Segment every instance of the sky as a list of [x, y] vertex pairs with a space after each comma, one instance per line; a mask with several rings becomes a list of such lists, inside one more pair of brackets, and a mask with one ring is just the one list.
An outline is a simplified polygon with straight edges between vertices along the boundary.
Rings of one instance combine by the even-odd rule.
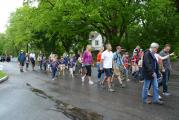
[[10, 13], [13, 12], [18, 8], [22, 6], [23, 2], [23, 0], [0, 0], [0, 30], [1, 34], [3, 32], [5, 32], [7, 23], [8, 23], [9, 17], [10, 17]]

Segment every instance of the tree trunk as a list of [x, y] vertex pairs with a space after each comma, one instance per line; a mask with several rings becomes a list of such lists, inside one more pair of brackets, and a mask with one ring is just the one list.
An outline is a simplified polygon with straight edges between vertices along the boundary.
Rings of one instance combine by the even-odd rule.
[[179, 12], [179, 0], [176, 0], [176, 4], [177, 12]]

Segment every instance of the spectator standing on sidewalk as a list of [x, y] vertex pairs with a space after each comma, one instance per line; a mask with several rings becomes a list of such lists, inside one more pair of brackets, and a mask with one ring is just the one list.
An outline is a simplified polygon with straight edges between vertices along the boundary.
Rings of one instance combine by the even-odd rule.
[[83, 55], [83, 64], [85, 67], [87, 72], [86, 73], [83, 77], [82, 75], [82, 82], [84, 83], [86, 77], [88, 77], [89, 81], [90, 86], [91, 85], [95, 83], [91, 80], [91, 74], [92, 70], [91, 72], [91, 67], [93, 63], [93, 59], [91, 51], [91, 45], [87, 45], [86, 49]]
[[18, 60], [20, 67], [20, 72], [24, 72], [23, 69], [26, 58], [26, 56], [23, 50], [21, 50], [20, 54], [19, 52]]
[[[152, 43], [149, 50], [146, 50], [144, 54], [142, 70], [144, 79], [144, 81], [142, 93], [142, 97], [143, 103], [149, 104], [153, 102], [155, 104], [163, 105], [163, 101], [160, 101], [158, 95], [159, 97], [158, 86], [159, 69], [159, 66], [157, 60], [155, 56], [155, 53], [157, 53], [159, 46], [157, 43]], [[153, 87], [153, 97], [152, 102], [147, 99], [148, 97], [148, 93], [150, 82]]]

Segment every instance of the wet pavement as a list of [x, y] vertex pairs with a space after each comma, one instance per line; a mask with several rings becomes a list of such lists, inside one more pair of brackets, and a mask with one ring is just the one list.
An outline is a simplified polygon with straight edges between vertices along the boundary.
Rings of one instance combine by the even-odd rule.
[[[67, 71], [66, 76], [60, 76], [56, 81], [51, 81], [48, 73], [45, 73], [38, 70], [34, 71], [29, 70], [28, 72], [20, 73], [18, 69], [17, 63], [1, 63], [4, 67], [5, 71], [10, 75], [9, 80], [1, 84], [0, 85], [0, 120], [11, 120], [15, 118], [15, 120], [132, 120], [178, 120], [179, 114], [179, 73], [179, 63], [174, 64], [174, 69], [171, 80], [169, 84], [169, 89], [172, 94], [172, 97], [164, 97], [165, 104], [164, 106], [152, 105], [145, 105], [141, 103], [141, 91], [142, 83], [134, 81], [127, 83], [127, 88], [120, 88], [117, 81], [115, 87], [116, 92], [110, 93], [104, 88], [102, 88], [95, 84], [91, 86], [86, 83], [82, 86], [80, 78], [78, 75], [73, 79], [69, 76]], [[93, 70], [93, 75], [94, 77], [97, 71]], [[97, 80], [94, 78], [92, 79], [95, 81]]]

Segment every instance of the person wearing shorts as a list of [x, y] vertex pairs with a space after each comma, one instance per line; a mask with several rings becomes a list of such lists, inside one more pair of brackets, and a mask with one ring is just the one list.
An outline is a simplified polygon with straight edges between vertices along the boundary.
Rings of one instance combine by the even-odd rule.
[[63, 57], [61, 57], [61, 59], [59, 61], [59, 66], [60, 70], [59, 74], [63, 73], [62, 74], [64, 77], [65, 73], [65, 70], [66, 66], [65, 65], [65, 61]]
[[104, 69], [105, 76], [108, 77], [112, 77], [113, 73], [113, 72], [111, 68], [107, 69]]
[[91, 66], [93, 63], [93, 59], [91, 51], [91, 45], [87, 45], [86, 50], [83, 55], [83, 64], [85, 67], [87, 72], [86, 73], [83, 77], [82, 75], [82, 83], [84, 83], [85, 79], [85, 77], [88, 77], [89, 81], [89, 84], [92, 85], [95, 83], [91, 80]]
[[34, 72], [35, 64], [35, 53], [30, 53], [30, 60], [32, 65], [32, 69]]
[[111, 44], [106, 44], [106, 49], [102, 54], [101, 64], [100, 68], [101, 70], [104, 69], [105, 74], [105, 78], [103, 82], [102, 83], [103, 85], [106, 80], [108, 84], [108, 89], [110, 92], [114, 92], [114, 89], [113, 91], [111, 83], [112, 81], [111, 82], [112, 78], [111, 80], [112, 76], [113, 72], [112, 74], [113, 60], [113, 54], [112, 50], [111, 52], [112, 48]]
[[114, 74], [116, 75], [121, 86], [121, 87], [125, 87], [125, 86], [122, 81], [122, 75], [123, 77], [122, 72], [124, 69], [124, 63], [123, 65], [122, 57], [120, 53], [122, 49], [120, 46], [117, 46], [116, 49], [116, 51], [113, 56], [114, 68]]

